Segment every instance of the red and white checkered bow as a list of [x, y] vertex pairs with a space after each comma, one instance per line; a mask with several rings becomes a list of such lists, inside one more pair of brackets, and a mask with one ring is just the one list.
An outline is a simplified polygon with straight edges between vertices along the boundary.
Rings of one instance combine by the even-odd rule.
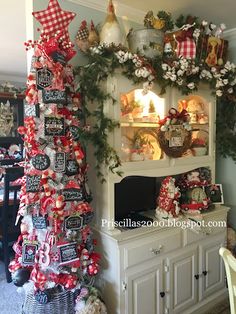
[[35, 18], [41, 23], [43, 27], [44, 33], [50, 37], [53, 37], [56, 33], [57, 31], [61, 31], [61, 30], [65, 31], [65, 39], [66, 41], [70, 41], [68, 30], [69, 23], [71, 22], [76, 15], [75, 13], [68, 11], [63, 11], [60, 6], [57, 0], [50, 0], [47, 9], [45, 10], [34, 12], [32, 13]]

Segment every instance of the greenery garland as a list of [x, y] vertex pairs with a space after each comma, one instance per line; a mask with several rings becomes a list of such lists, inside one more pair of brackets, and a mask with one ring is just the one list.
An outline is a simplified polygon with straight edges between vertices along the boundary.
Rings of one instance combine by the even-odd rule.
[[[119, 126], [119, 122], [109, 118], [104, 113], [104, 102], [108, 100], [114, 105], [116, 100], [102, 89], [101, 84], [104, 81], [118, 69], [121, 69], [123, 74], [134, 83], [146, 82], [150, 83], [155, 81], [161, 88], [163, 94], [167, 87], [175, 87], [181, 91], [185, 95], [197, 90], [200, 82], [207, 83], [212, 91], [216, 96], [217, 102], [217, 148], [220, 154], [224, 157], [232, 157], [236, 162], [236, 136], [235, 132], [236, 120], [236, 66], [228, 61], [224, 66], [219, 66], [210, 68], [204, 63], [197, 61], [180, 58], [175, 60], [158, 58], [148, 60], [141, 56], [133, 54], [124, 48], [118, 47], [111, 45], [100, 45], [90, 49], [86, 54], [89, 60], [88, 65], [77, 67], [76, 72], [78, 83], [78, 91], [82, 94], [83, 111], [85, 120], [90, 117], [94, 118], [95, 123], [91, 129], [85, 128], [86, 131], [81, 134], [81, 139], [87, 144], [89, 141], [94, 147], [95, 151], [97, 175], [104, 179], [101, 169], [103, 164], [112, 172], [121, 175], [118, 167], [121, 165], [121, 161], [116, 151], [108, 144], [108, 134]], [[89, 110], [91, 102], [94, 110]]]

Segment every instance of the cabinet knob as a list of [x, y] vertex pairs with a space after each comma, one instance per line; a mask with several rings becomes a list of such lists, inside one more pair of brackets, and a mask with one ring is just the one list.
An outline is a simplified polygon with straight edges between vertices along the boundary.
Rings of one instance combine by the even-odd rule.
[[199, 278], [199, 274], [198, 274], [194, 276], [197, 281]]
[[165, 292], [160, 292], [161, 299], [162, 298], [166, 297], [165, 296]]
[[158, 249], [151, 248], [150, 250], [152, 254], [153, 253], [155, 255], [156, 255], [160, 254], [163, 247], [161, 244]]
[[208, 270], [207, 272], [206, 270], [201, 273], [205, 276], [206, 276], [208, 272]]

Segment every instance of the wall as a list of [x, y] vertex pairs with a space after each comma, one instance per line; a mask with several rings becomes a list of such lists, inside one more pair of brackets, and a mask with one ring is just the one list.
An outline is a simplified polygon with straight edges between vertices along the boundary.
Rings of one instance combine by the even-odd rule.
[[[224, 195], [225, 203], [231, 207], [229, 214], [229, 223], [236, 231], [236, 191], [235, 187], [236, 183], [236, 163], [230, 158], [223, 158], [218, 156], [216, 162], [216, 183], [222, 183]], [[236, 64], [236, 28], [226, 32], [225, 38], [229, 40], [229, 60]]]

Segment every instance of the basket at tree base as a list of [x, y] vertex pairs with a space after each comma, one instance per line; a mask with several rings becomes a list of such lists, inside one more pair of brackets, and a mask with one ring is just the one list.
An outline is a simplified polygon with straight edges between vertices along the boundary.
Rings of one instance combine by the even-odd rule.
[[22, 312], [22, 314], [73, 314], [75, 313], [74, 306], [74, 293], [71, 291], [67, 290], [51, 289], [50, 292], [50, 299], [48, 303], [44, 304], [40, 304], [35, 298], [34, 291], [32, 290], [27, 293], [24, 302]]
[[192, 135], [191, 131], [185, 130], [184, 128], [183, 133], [183, 144], [182, 146], [178, 146], [170, 147], [168, 138], [166, 136], [166, 132], [159, 129], [158, 132], [158, 138], [159, 144], [161, 148], [167, 156], [174, 158], [177, 158], [182, 157], [183, 154], [189, 149], [191, 145]]

